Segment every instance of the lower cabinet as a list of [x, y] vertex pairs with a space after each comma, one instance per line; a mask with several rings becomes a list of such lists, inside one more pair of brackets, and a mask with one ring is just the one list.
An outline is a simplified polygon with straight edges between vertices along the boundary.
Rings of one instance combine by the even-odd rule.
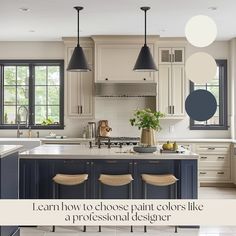
[[[14, 153], [10, 155], [2, 158], [0, 158], [0, 199], [18, 199], [18, 172], [18, 153]], [[18, 226], [0, 226], [0, 236], [6, 236], [19, 235], [19, 233]]]
[[[100, 197], [103, 199], [129, 199], [131, 191], [134, 199], [140, 199], [144, 198], [144, 190], [141, 175], [144, 174], [173, 174], [179, 179], [178, 184], [178, 198], [191, 199], [197, 198], [197, 160], [91, 160], [69, 159], [64, 160], [60, 159], [51, 160], [51, 159], [46, 160], [40, 159], [36, 160], [30, 159], [22, 159], [20, 162], [20, 199], [49, 199], [53, 197], [53, 183], [52, 178], [57, 174], [78, 174], [87, 173], [89, 177], [85, 189], [83, 184], [75, 186], [59, 186], [57, 192], [58, 198], [65, 199], [73, 199], [84, 198], [84, 191], [86, 191], [86, 198], [91, 199], [99, 199]], [[116, 187], [100, 184], [99, 179], [100, 174], [130, 174], [133, 176], [132, 189], [128, 185]], [[147, 185], [147, 198], [154, 199], [167, 199], [174, 198], [174, 188], [170, 187], [158, 187], [150, 185]]]

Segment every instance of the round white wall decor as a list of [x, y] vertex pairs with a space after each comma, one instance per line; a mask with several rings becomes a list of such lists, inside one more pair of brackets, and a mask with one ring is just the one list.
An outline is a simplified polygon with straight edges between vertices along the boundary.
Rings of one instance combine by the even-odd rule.
[[204, 47], [208, 46], [216, 39], [217, 33], [217, 28], [216, 24], [213, 19], [207, 16], [203, 15], [198, 15], [191, 18], [190, 18], [185, 27], [185, 35], [187, 39], [193, 46], [200, 47]]
[[195, 83], [200, 84], [204, 84], [210, 82], [216, 75], [217, 69], [217, 65], [215, 59], [210, 55], [204, 52], [198, 52], [193, 54], [187, 59], [185, 68], [186, 74], [187, 79], [188, 79]]

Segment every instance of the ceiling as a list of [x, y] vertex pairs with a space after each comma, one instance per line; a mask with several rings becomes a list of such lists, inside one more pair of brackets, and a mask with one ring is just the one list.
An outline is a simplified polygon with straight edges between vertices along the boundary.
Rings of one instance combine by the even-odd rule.
[[[202, 14], [208, 15], [214, 19], [218, 28], [218, 40], [227, 40], [236, 37], [236, 16], [235, 12], [236, 6], [236, 0], [1, 0], [0, 15], [0, 41], [50, 41], [61, 40], [61, 37], [67, 37], [76, 36], [77, 18], [77, 14], [73, 7], [83, 5], [84, 9], [81, 13], [80, 23], [82, 36], [99, 35], [143, 35], [144, 16], [143, 12], [138, 9], [142, 6], [150, 6], [151, 10], [148, 13], [148, 34], [157, 35], [161, 35], [161, 37], [183, 37], [185, 25], [189, 18], [195, 15]], [[29, 11], [25, 12], [20, 11], [19, 8], [29, 8]], [[217, 7], [217, 10], [210, 10], [209, 7]]]

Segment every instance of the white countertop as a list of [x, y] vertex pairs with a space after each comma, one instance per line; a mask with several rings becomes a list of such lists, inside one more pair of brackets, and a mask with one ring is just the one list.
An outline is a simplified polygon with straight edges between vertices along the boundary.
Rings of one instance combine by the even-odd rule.
[[236, 142], [236, 140], [232, 139], [194, 139], [184, 138], [186, 139], [178, 138], [168, 138], [170, 139], [166, 138], [157, 138], [157, 142], [164, 142], [169, 141], [173, 142], [173, 141], [186, 143], [193, 142], [193, 143], [198, 142], [221, 142], [232, 143]]
[[0, 158], [3, 158], [11, 154], [19, 151], [22, 147], [21, 145], [0, 145]]
[[83, 138], [42, 138], [40, 139], [42, 143], [59, 143], [57, 144], [62, 143], [87, 143], [85, 142], [89, 143], [91, 140], [92, 142], [96, 140], [95, 139]]
[[91, 149], [87, 146], [73, 145], [42, 145], [31, 150], [24, 152], [20, 153], [20, 158], [53, 159], [63, 159], [67, 158], [74, 159], [198, 159], [198, 155], [188, 151], [184, 153], [164, 153], [162, 154], [159, 152], [143, 154], [133, 152], [132, 147], [114, 148], [109, 149], [105, 147], [100, 149], [96, 147]]

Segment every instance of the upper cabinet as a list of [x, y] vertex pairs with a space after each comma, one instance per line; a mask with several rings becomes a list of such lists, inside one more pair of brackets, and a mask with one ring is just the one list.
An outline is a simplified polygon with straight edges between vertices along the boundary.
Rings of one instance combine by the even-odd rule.
[[159, 50], [159, 57], [158, 74], [159, 72], [158, 81], [158, 93], [157, 100], [158, 110], [165, 113], [165, 119], [181, 119], [185, 117], [185, 110], [184, 106], [185, 98], [185, 88], [186, 84], [185, 84], [184, 51], [183, 47], [176, 48], [178, 47], [160, 47]]
[[[141, 82], [155, 82], [155, 72], [137, 72], [133, 71], [134, 66], [140, 51], [143, 45], [143, 37], [109, 37], [111, 36], [105, 37], [94, 36], [95, 46], [95, 82], [114, 82], [118, 83]], [[157, 37], [153, 37], [148, 41], [148, 45], [156, 63], [157, 63], [155, 50], [156, 38]]]
[[[93, 43], [90, 39], [90, 41], [82, 43], [81, 44], [82, 47], [89, 65], [92, 70], [88, 72], [70, 72], [66, 71], [66, 95], [67, 113], [68, 117], [76, 118], [80, 118], [93, 119], [94, 117], [94, 98], [93, 94], [94, 88], [94, 76], [93, 53]], [[67, 67], [75, 46], [71, 42], [66, 45], [66, 63], [65, 68]]]
[[180, 47], [181, 48], [175, 47], [167, 47], [165, 48], [163, 47], [159, 48], [159, 65], [164, 64], [184, 64], [184, 59], [185, 61], [184, 54], [184, 48]]

